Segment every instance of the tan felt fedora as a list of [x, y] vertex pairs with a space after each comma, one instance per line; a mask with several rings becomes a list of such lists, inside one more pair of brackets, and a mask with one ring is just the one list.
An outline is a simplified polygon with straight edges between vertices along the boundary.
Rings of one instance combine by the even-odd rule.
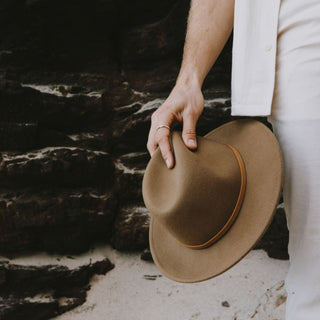
[[168, 169], [158, 147], [146, 167], [142, 183], [142, 194], [145, 205], [151, 214], [149, 233], [150, 250], [155, 263], [163, 275], [175, 281], [187, 283], [204, 281], [223, 273], [242, 259], [259, 241], [270, 224], [280, 198], [283, 181], [283, 162], [280, 147], [276, 137], [269, 128], [259, 121], [251, 119], [241, 119], [226, 123], [203, 136], [197, 136], [197, 150], [191, 150], [186, 147], [182, 139], [181, 131], [171, 131], [169, 138], [175, 161], [174, 168]]

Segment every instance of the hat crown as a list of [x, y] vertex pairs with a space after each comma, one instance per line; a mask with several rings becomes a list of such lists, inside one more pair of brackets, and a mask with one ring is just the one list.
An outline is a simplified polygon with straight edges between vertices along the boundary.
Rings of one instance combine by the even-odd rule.
[[231, 225], [235, 218], [241, 204], [245, 185], [245, 169], [241, 170], [241, 156], [233, 147], [201, 136], [197, 136], [197, 147], [195, 151], [188, 149], [184, 143], [180, 131], [172, 131], [170, 135], [170, 141], [175, 160], [174, 168], [168, 169], [158, 147], [148, 164], [143, 178], [142, 191], [144, 202], [153, 217], [163, 224], [178, 241], [184, 245], [196, 249], [205, 247], [218, 240]]

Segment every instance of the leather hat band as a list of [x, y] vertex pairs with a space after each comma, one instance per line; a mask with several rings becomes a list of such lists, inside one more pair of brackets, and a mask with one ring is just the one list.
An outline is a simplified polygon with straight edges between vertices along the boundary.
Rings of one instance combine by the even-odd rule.
[[240, 210], [243, 200], [245, 192], [246, 184], [246, 175], [245, 166], [242, 158], [240, 154], [235, 148], [228, 144], [224, 143], [227, 146], [231, 149], [239, 165], [240, 169], [241, 181], [240, 190], [236, 204], [234, 209], [228, 220], [222, 228], [210, 239], [204, 243], [197, 245], [190, 245], [183, 243], [178, 240], [177, 241], [183, 245], [189, 248], [196, 249], [202, 249], [207, 247], [211, 245], [215, 242], [226, 233], [226, 232], [231, 226], [238, 214]]

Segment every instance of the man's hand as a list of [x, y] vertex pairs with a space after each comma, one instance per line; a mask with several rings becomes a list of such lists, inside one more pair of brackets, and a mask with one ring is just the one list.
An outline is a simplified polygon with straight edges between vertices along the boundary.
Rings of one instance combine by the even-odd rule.
[[168, 168], [172, 168], [174, 164], [174, 160], [169, 141], [170, 130], [166, 127], [162, 127], [157, 130], [158, 126], [163, 124], [168, 125], [171, 129], [180, 122], [183, 122], [183, 127], [182, 136], [186, 146], [191, 149], [196, 149], [197, 145], [196, 136], [196, 123], [204, 108], [204, 99], [199, 85], [195, 83], [191, 85], [182, 85], [176, 84], [168, 97], [162, 105], [152, 114], [151, 121], [151, 126], [147, 144], [147, 148], [151, 156], [151, 157], [159, 145], [163, 157], [167, 164]]

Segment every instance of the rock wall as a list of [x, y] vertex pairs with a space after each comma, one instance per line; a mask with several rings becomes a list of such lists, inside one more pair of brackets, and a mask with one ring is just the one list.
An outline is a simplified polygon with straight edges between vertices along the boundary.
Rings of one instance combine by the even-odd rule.
[[[39, 251], [69, 255], [85, 252], [98, 242], [109, 243], [118, 250], [140, 250], [142, 259], [152, 259], [148, 247], [148, 229], [150, 214], [144, 206], [141, 193], [141, 185], [144, 169], [150, 158], [146, 146], [151, 114], [161, 105], [173, 86], [180, 67], [189, 5], [189, 0], [91, 0], [52, 1], [46, 0], [4, 0], [0, 5], [0, 207], [0, 254], [8, 258]], [[83, 281], [69, 281], [69, 289], [51, 288], [46, 279], [67, 279], [76, 271], [63, 269], [61, 265], [38, 267], [22, 266], [18, 268], [7, 259], [0, 261], [1, 278], [0, 287], [2, 300], [0, 306], [1, 319], [30, 319], [34, 309], [33, 319], [46, 319], [85, 302], [85, 286], [93, 273], [104, 273], [113, 268], [112, 262], [101, 261], [102, 268], [82, 266], [87, 271]], [[230, 94], [232, 35], [204, 83], [205, 108], [198, 122], [197, 134], [201, 135], [230, 120]], [[281, 203], [272, 225], [257, 247], [266, 249], [270, 256], [287, 259], [287, 233], [284, 213]], [[48, 301], [42, 300], [31, 306], [27, 298], [31, 294], [42, 293], [49, 289], [55, 292]], [[29, 290], [15, 285], [15, 277], [29, 281]], [[256, 118], [268, 125], [265, 118]], [[72, 297], [60, 303], [62, 297]]]

